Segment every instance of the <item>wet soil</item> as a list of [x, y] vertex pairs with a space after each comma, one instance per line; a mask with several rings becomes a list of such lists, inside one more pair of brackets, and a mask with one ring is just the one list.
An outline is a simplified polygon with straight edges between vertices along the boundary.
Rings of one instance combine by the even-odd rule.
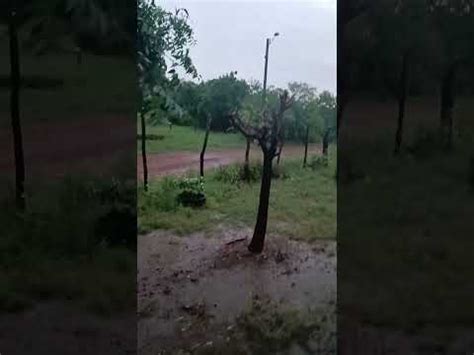
[[256, 256], [247, 251], [250, 230], [231, 230], [219, 227], [219, 232], [207, 236], [201, 233], [180, 237], [161, 231], [138, 237], [138, 344], [139, 354], [177, 353], [178, 349], [197, 349], [201, 345], [215, 341], [221, 331], [235, 326], [236, 318], [247, 310], [252, 299], [266, 297], [286, 307], [303, 311], [316, 307], [329, 308], [334, 307], [336, 298], [336, 243], [328, 240], [312, 244], [290, 241], [286, 237], [268, 236], [264, 253]]

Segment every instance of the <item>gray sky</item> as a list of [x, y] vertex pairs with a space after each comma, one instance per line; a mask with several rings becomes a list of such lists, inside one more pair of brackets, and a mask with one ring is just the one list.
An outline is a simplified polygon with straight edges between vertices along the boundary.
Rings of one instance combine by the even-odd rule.
[[265, 38], [272, 36], [275, 31], [281, 34], [273, 41], [270, 47], [268, 77], [268, 84], [286, 88], [288, 82], [301, 81], [317, 87], [319, 91], [326, 90], [336, 93], [336, 0], [160, 0], [156, 2], [168, 10], [184, 7], [189, 11], [189, 22], [193, 28], [197, 43], [190, 51], [194, 63], [204, 80], [214, 78], [231, 71], [238, 71], [238, 78], [263, 80]]

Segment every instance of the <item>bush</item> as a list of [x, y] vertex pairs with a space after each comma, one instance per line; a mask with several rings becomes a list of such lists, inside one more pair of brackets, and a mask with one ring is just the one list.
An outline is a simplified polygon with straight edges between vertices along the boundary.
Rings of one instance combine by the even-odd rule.
[[206, 203], [206, 199], [204, 191], [204, 182], [202, 178], [185, 178], [178, 181], [177, 186], [180, 191], [177, 197], [177, 202], [184, 206], [195, 207], [201, 207]]
[[312, 156], [308, 165], [312, 170], [319, 170], [317, 169], [328, 167], [329, 163], [329, 160], [327, 155], [316, 155]]
[[[225, 166], [219, 167], [215, 175], [215, 179], [222, 182], [232, 184], [239, 184], [243, 182], [247, 182], [249, 183], [256, 182], [260, 180], [262, 175], [262, 167], [260, 163], [250, 163], [246, 170], [245, 164], [241, 163], [242, 164], [236, 164]], [[282, 165], [274, 165], [273, 168], [272, 177], [275, 179], [283, 179], [289, 177]]]

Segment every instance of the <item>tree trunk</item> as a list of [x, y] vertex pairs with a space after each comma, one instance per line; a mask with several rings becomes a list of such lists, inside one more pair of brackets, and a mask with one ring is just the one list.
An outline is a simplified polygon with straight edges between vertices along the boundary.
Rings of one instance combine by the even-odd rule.
[[248, 138], [247, 137], [246, 142], [245, 158], [244, 163], [244, 179], [245, 181], [249, 181], [250, 177], [249, 157], [250, 152], [251, 140], [252, 139]]
[[208, 139], [210, 131], [211, 123], [211, 119], [209, 115], [204, 140], [202, 148], [200, 155], [200, 176], [203, 177], [204, 177], [204, 161], [205, 153], [208, 141]]
[[444, 75], [442, 79], [441, 88], [441, 97], [440, 118], [442, 137], [448, 149], [452, 148], [453, 140], [453, 114], [452, 116], [454, 105], [454, 90], [455, 82], [456, 68], [455, 64], [451, 64], [448, 68]]
[[148, 189], [148, 168], [147, 164], [146, 145], [146, 127], [145, 116], [143, 110], [144, 109], [140, 109], [141, 127], [142, 142], [141, 143], [141, 150], [143, 166], [143, 174], [144, 190], [147, 191]]
[[329, 137], [329, 129], [326, 129], [326, 130], [323, 136], [322, 143], [322, 154], [326, 156], [328, 155]]
[[308, 147], [309, 141], [309, 125], [306, 127], [305, 142], [304, 158], [303, 163], [303, 168], [305, 168], [307, 164]]
[[248, 247], [248, 250], [254, 253], [261, 253], [263, 250], [268, 218], [268, 210], [272, 176], [272, 164], [273, 156], [269, 153], [264, 151], [263, 167], [261, 185], [259, 203], [257, 219], [256, 224], [251, 242]]
[[280, 164], [281, 156], [284, 144], [284, 142], [281, 142], [281, 143], [279, 147], [278, 155], [277, 160], [277, 165], [279, 165]]
[[342, 117], [345, 108], [346, 102], [346, 100], [342, 98], [342, 94], [341, 93], [341, 98], [337, 100], [336, 119], [337, 126], [336, 129], [336, 135], [338, 139], [339, 135], [339, 134]]
[[10, 14], [9, 29], [10, 58], [11, 70], [11, 103], [11, 123], [13, 135], [13, 143], [15, 163], [15, 176], [16, 202], [17, 208], [22, 212], [25, 208], [25, 191], [24, 187], [25, 183], [25, 167], [23, 147], [22, 129], [21, 127], [19, 106], [20, 86], [20, 69], [19, 50], [17, 24], [15, 9], [12, 9]]
[[394, 154], [396, 155], [399, 153], [402, 141], [403, 133], [403, 128], [405, 112], [406, 100], [407, 93], [408, 73], [408, 55], [405, 53], [402, 60], [402, 67], [400, 75], [400, 86], [398, 98], [398, 115], [397, 128], [396, 132], [395, 141]]

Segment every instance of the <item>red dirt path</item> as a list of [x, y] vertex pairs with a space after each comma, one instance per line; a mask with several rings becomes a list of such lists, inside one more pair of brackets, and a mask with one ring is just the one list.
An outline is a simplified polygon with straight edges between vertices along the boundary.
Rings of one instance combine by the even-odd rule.
[[[169, 175], [177, 175], [182, 174], [190, 170], [199, 170], [199, 152], [171, 152], [167, 153], [148, 154], [147, 158], [148, 164], [148, 170], [150, 178]], [[208, 151], [205, 156], [205, 169], [213, 168], [238, 162], [243, 162], [244, 158], [244, 149], [226, 149], [228, 150]], [[290, 146], [284, 147], [282, 154], [282, 161], [287, 157], [296, 157], [301, 156], [303, 159], [304, 150], [304, 146]], [[259, 147], [252, 147], [250, 159], [255, 160], [261, 159], [261, 151]], [[142, 180], [143, 168], [141, 154], [137, 158], [137, 169], [138, 177]], [[313, 154], [318, 151], [318, 147], [314, 145], [309, 147], [309, 154]]]
[[[39, 178], [59, 177], [73, 173], [83, 173], [97, 175], [108, 174], [117, 170], [123, 171], [130, 170], [130, 176], [133, 176], [133, 168], [135, 164], [136, 136], [133, 118], [117, 115], [106, 115], [102, 114], [94, 117], [82, 117], [74, 118], [68, 117], [66, 121], [44, 122], [24, 125], [23, 130], [24, 151], [27, 181], [33, 181]], [[0, 128], [0, 175], [13, 177], [13, 155], [11, 129], [6, 125]]]

